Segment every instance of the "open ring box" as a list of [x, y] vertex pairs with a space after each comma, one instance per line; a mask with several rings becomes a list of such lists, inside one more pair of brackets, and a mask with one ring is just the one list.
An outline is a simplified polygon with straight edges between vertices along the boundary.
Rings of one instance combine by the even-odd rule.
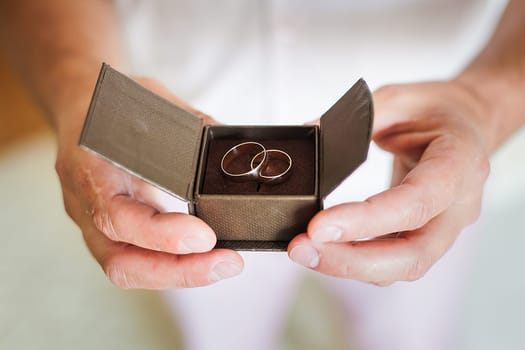
[[[202, 120], [152, 92], [103, 63], [80, 139], [80, 146], [97, 154], [134, 175], [187, 202], [189, 213], [202, 219], [215, 231], [218, 240], [217, 247], [245, 250], [286, 250], [289, 241], [298, 234], [305, 232], [310, 219], [323, 208], [323, 199], [357, 168], [366, 159], [369, 147], [373, 115], [371, 94], [365, 82], [361, 79], [320, 118], [320, 125], [276, 126], [204, 126]], [[267, 149], [277, 148], [286, 151], [293, 160], [292, 173], [287, 181], [276, 185], [252, 182], [233, 182], [221, 173], [220, 162], [222, 157], [232, 146], [245, 141], [261, 142]]]

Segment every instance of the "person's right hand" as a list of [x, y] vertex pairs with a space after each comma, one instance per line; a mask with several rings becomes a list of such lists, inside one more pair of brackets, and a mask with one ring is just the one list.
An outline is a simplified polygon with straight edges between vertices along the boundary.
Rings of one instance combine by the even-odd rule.
[[[65, 207], [68, 214], [80, 228], [88, 248], [99, 263], [110, 280], [118, 287], [129, 288], [165, 289], [204, 286], [239, 274], [243, 268], [243, 260], [235, 251], [223, 249], [213, 249], [216, 242], [216, 235], [209, 226], [196, 217], [181, 213], [165, 212], [165, 207], [158, 200], [160, 191], [152, 186], [88, 152], [77, 147], [81, 122], [66, 133], [59, 133], [58, 154], [56, 167], [62, 186]], [[191, 108], [169, 93], [162, 85], [152, 79], [136, 78], [142, 85], [201, 117], [208, 123], [214, 122], [211, 118]]]

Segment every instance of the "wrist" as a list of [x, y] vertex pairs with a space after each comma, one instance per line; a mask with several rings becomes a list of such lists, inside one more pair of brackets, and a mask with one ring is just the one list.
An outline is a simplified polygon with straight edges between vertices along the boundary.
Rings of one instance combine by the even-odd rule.
[[96, 83], [100, 67], [99, 61], [94, 63], [85, 65], [77, 64], [69, 68], [64, 66], [59, 73], [49, 75], [55, 79], [49, 82], [49, 86], [53, 87], [49, 94], [42, 94], [42, 103], [48, 112], [49, 118], [56, 132], [59, 145], [64, 144], [71, 145], [77, 143], [79, 138], [83, 123], [85, 119]]
[[452, 80], [467, 90], [478, 102], [484, 110], [485, 126], [487, 130], [486, 135], [488, 143], [488, 149], [491, 153], [525, 122], [524, 116], [522, 112], [525, 108], [525, 99], [522, 98], [525, 91], [525, 83], [518, 78], [522, 75], [512, 72], [493, 70], [483, 67], [473, 66], [468, 68]]

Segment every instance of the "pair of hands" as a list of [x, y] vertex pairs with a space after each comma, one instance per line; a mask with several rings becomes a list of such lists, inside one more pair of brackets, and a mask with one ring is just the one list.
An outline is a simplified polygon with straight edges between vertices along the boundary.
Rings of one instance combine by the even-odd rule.
[[[325, 274], [384, 285], [397, 281], [419, 279], [448, 250], [463, 227], [474, 221], [479, 215], [483, 186], [489, 172], [490, 131], [486, 106], [467, 87], [456, 81], [388, 86], [374, 92], [375, 121], [373, 139], [381, 147], [394, 154], [392, 188], [360, 202], [344, 203], [320, 212], [312, 219], [306, 232], [294, 238], [288, 248], [290, 258], [300, 264]], [[169, 212], [158, 199], [158, 190], [76, 146], [80, 130], [75, 130], [59, 138], [59, 151], [56, 166], [62, 186], [66, 211], [81, 228], [86, 244], [111, 281], [119, 287], [160, 289], [202, 286], [240, 274], [243, 268], [243, 260], [236, 251], [213, 248], [217, 240], [211, 228], [198, 218], [186, 214]], [[211, 118], [185, 104], [154, 80], [136, 79], [144, 86], [213, 123]], [[361, 238], [381, 238], [367, 240]]]

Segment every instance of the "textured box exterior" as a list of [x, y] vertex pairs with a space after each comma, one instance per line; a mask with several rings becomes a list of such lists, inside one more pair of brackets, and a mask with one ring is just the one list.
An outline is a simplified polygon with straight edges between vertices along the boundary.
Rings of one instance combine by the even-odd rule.
[[[204, 220], [217, 234], [218, 241], [250, 241], [260, 247], [262, 242], [273, 242], [280, 246], [288, 242], [296, 235], [306, 231], [307, 222], [320, 210], [318, 198], [312, 196], [308, 197], [290, 196], [221, 196], [205, 195], [198, 198], [195, 204], [196, 215]], [[220, 245], [226, 245], [228, 242], [220, 242]], [[273, 248], [273, 244], [268, 244], [269, 248]]]
[[[203, 126], [200, 119], [148, 90], [124, 75], [103, 64], [80, 139], [81, 146], [101, 156], [116, 165], [169, 193], [188, 202], [190, 213], [203, 219], [217, 234], [219, 247], [243, 250], [285, 250], [289, 241], [297, 234], [305, 232], [308, 222], [323, 207], [323, 199], [360, 165], [366, 159], [370, 138], [373, 117], [371, 93], [363, 80], [359, 81], [321, 117], [320, 126]], [[292, 176], [287, 182], [273, 187], [263, 184], [261, 190], [239, 185], [239, 191], [220, 177], [217, 162], [228, 146], [225, 142], [235, 143], [244, 141], [260, 141], [272, 147], [283, 145], [295, 161]]]
[[[243, 126], [205, 126], [199, 168], [197, 174], [193, 207], [194, 214], [202, 219], [216, 232], [218, 240], [218, 246], [246, 250], [285, 250], [289, 241], [296, 235], [306, 231], [306, 227], [309, 221], [321, 208], [321, 202], [318, 193], [318, 126], [253, 127]], [[304, 169], [298, 169], [291, 176], [311, 176], [313, 186], [307, 186], [294, 194], [271, 195], [273, 187], [267, 187], [267, 193], [257, 194], [241, 194], [235, 193], [229, 194], [203, 193], [203, 184], [209, 156], [209, 148], [212, 138], [240, 140], [256, 140], [266, 144], [272, 140], [283, 138], [304, 140], [311, 148], [305, 149], [304, 152], [312, 152], [311, 157], [314, 165], [306, 173]], [[235, 186], [235, 182], [230, 185]]]

